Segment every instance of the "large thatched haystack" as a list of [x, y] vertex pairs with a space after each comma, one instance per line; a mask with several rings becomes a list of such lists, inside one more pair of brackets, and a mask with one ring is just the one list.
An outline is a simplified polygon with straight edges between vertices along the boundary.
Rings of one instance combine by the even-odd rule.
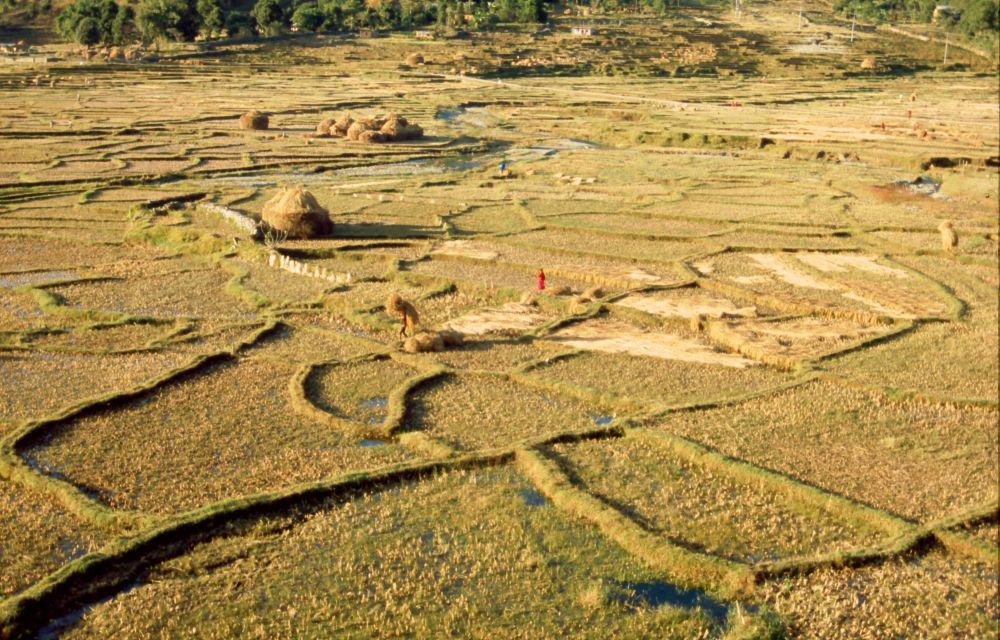
[[405, 59], [406, 64], [413, 66], [417, 65], [424, 64], [425, 60], [423, 55], [419, 52], [414, 52], [407, 55]]
[[262, 213], [262, 221], [272, 229], [286, 233], [289, 238], [310, 238], [329, 234], [332, 229], [332, 224], [327, 211], [318, 203], [313, 195], [300, 186], [284, 189], [264, 205]]
[[240, 128], [247, 130], [267, 130], [269, 126], [269, 117], [265, 114], [257, 110], [253, 110], [243, 114], [239, 120]]

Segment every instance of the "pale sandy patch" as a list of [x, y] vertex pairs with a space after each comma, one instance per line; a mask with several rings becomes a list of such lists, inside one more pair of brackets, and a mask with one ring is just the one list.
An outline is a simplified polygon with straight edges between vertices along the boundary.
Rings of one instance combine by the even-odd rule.
[[527, 331], [543, 324], [548, 319], [534, 307], [517, 303], [508, 303], [499, 308], [493, 309], [485, 309], [459, 317], [444, 324], [443, 328], [458, 331], [466, 335], [481, 335], [489, 333], [502, 332], [506, 333]]
[[745, 368], [757, 364], [743, 356], [720, 352], [701, 342], [669, 334], [643, 331], [629, 324], [612, 321], [587, 321], [567, 326], [548, 336], [549, 340], [568, 346], [585, 350], [624, 354], [740, 368]]
[[777, 277], [794, 286], [824, 290], [833, 290], [838, 288], [830, 284], [820, 281], [806, 273], [799, 271], [776, 255], [770, 254], [749, 254], [750, 258], [754, 260], [760, 268], [770, 271]]
[[875, 257], [859, 255], [822, 253], [818, 252], [801, 252], [796, 254], [796, 258], [802, 262], [820, 271], [831, 273], [844, 273], [851, 269], [855, 269], [875, 274], [903, 279], [908, 278], [910, 274], [903, 270], [880, 264]]
[[884, 328], [865, 326], [851, 321], [809, 317], [776, 322], [757, 322], [727, 323], [711, 326], [712, 336], [728, 346], [750, 354], [756, 351], [765, 354], [809, 358], [837, 352], [860, 340], [880, 333]]
[[702, 293], [687, 293], [670, 298], [668, 292], [654, 296], [648, 295], [632, 294], [616, 302], [616, 304], [664, 317], [672, 317], [693, 318], [699, 316], [714, 318], [731, 317], [754, 317], [758, 314], [756, 307], [737, 307], [731, 300]]

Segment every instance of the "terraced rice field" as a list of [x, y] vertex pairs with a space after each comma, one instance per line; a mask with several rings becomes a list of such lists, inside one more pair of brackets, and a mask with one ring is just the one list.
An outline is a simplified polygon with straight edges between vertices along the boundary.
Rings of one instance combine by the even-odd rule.
[[[687, 8], [666, 21], [639, 15], [591, 16], [599, 32], [591, 40], [568, 34], [575, 17], [556, 19], [549, 33], [506, 28], [464, 39], [297, 37], [195, 49], [167, 47], [156, 64], [52, 64], [44, 68], [0, 67], [0, 637], [199, 637], [802, 638], [998, 637], [998, 448], [997, 80], [986, 62], [958, 49], [955, 68], [938, 69], [935, 48], [863, 28], [852, 46], [845, 25], [819, 10], [797, 27], [791, 2], [758, 2], [740, 21]], [[281, 185], [304, 185], [331, 214], [333, 233], [310, 241], [252, 237], [218, 212], [220, 204], [255, 221]], [[314, 135], [321, 118], [397, 112], [425, 127], [423, 140], [373, 145]], [[423, 329], [457, 328], [465, 342], [436, 353], [406, 353], [384, 301], [394, 291], [416, 305]], [[272, 114], [267, 131], [241, 131], [236, 119], [249, 108]], [[942, 251], [937, 226], [952, 219], [959, 247]], [[428, 61], [420, 68], [400, 67], [405, 54], [420, 48]], [[859, 73], [858, 62], [871, 55], [885, 62], [880, 72]]]

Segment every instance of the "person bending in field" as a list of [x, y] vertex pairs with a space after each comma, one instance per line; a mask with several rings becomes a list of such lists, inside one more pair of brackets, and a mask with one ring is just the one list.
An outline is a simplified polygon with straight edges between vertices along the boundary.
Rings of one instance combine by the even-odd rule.
[[390, 295], [385, 307], [388, 314], [401, 316], [402, 325], [400, 331], [400, 337], [406, 336], [408, 330], [412, 336], [419, 321], [419, 317], [414, 306], [396, 293]]

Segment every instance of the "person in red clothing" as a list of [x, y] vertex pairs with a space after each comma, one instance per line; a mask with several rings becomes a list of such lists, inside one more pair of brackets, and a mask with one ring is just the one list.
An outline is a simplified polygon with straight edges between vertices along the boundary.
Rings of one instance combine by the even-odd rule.
[[543, 270], [539, 269], [537, 276], [537, 290], [542, 292], [545, 288], [545, 275]]

